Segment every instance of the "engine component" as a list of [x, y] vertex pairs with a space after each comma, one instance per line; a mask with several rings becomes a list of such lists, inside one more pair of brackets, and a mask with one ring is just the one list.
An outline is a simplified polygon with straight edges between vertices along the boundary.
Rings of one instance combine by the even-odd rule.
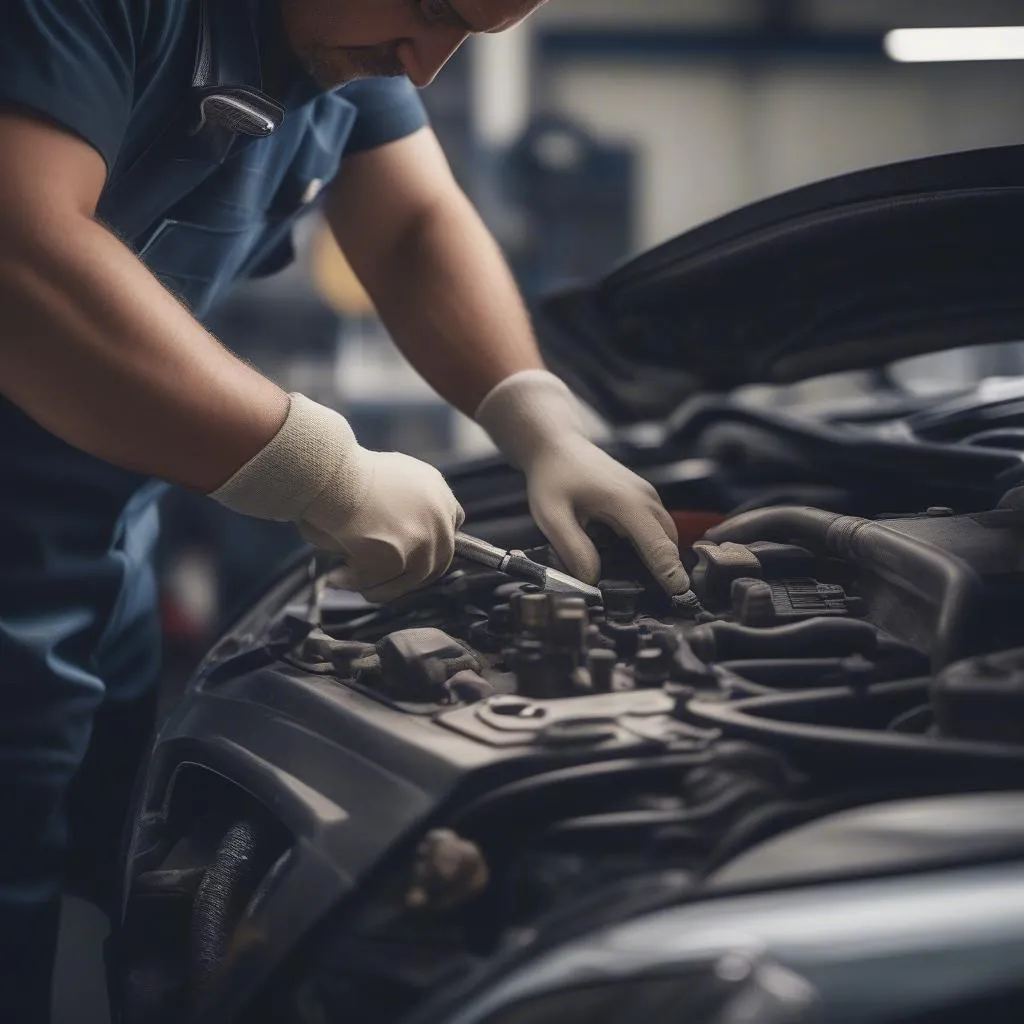
[[636, 614], [638, 601], [643, 593], [643, 588], [634, 581], [612, 580], [601, 581], [600, 590], [602, 595], [605, 613], [610, 621], [631, 620]]
[[599, 648], [589, 652], [587, 662], [590, 686], [594, 692], [599, 693], [611, 692], [614, 685], [613, 673], [617, 662], [617, 657], [615, 651]]
[[[386, 607], [345, 609], [327, 586], [319, 622], [303, 617], [314, 581], [302, 574], [277, 605], [254, 611], [262, 646], [221, 645], [196, 682], [188, 712], [173, 723], [151, 774], [129, 860], [133, 887], [126, 898], [141, 935], [157, 891], [167, 904], [152, 933], [183, 916], [209, 952], [180, 985], [170, 956], [157, 973], [173, 989], [199, 991], [219, 1022], [260, 1001], [246, 981], [276, 969], [265, 936], [319, 936], [302, 963], [304, 979], [282, 981], [263, 1019], [331, 1019], [342, 1011], [349, 1024], [404, 1024], [413, 1010], [478, 967], [652, 906], [693, 893], [745, 853], [827, 816], [876, 801], [1024, 783], [1024, 654], [1020, 648], [992, 653], [1024, 603], [1016, 546], [1024, 550], [1024, 516], [1011, 509], [968, 517], [945, 514], [877, 522], [806, 508], [769, 508], [722, 522], [687, 555], [702, 608], [665, 597], [626, 544], [601, 554], [611, 573], [600, 584], [601, 604], [509, 579], [486, 568], [457, 568], [432, 587]], [[227, 819], [213, 843], [197, 843], [179, 780], [199, 769], [232, 782], [289, 836], [252, 874], [259, 892], [224, 915], [216, 899]], [[187, 876], [178, 871], [183, 846], [209, 852], [186, 862]], [[536, 549], [529, 557], [542, 565], [551, 552]], [[217, 986], [233, 977], [230, 999]]]
[[[874, 607], [876, 624], [908, 642], [929, 650], [936, 668], [974, 652], [981, 636], [978, 616], [984, 602], [982, 581], [967, 563], [948, 551], [881, 523], [811, 508], [769, 508], [741, 514], [709, 531], [709, 539], [715, 543], [771, 540], [783, 543], [796, 543], [856, 565], [861, 596]], [[942, 523], [948, 536], [955, 536], [956, 519], [928, 520]], [[802, 591], [809, 594], [813, 588], [807, 583]]]
[[428, 833], [419, 846], [414, 867], [412, 884], [406, 895], [406, 906], [417, 909], [450, 909], [481, 893], [488, 883], [488, 868], [481, 852], [476, 845], [460, 837], [450, 829], [436, 829]]
[[843, 616], [862, 613], [863, 603], [860, 599], [848, 597], [841, 585], [824, 583], [814, 579], [784, 579], [769, 585], [767, 602], [762, 601], [754, 615], [760, 614], [760, 624], [766, 625], [783, 622], [801, 621], [822, 616]]
[[759, 629], [721, 621], [696, 626], [688, 635], [689, 643], [700, 657], [707, 662], [766, 657], [799, 658], [843, 657], [854, 654], [873, 655], [879, 643], [877, 630], [866, 622], [826, 619], [819, 617], [791, 625]]
[[762, 568], [756, 555], [748, 547], [732, 543], [714, 544], [707, 541], [700, 541], [692, 548], [697, 560], [691, 574], [694, 591], [705, 606], [717, 609], [727, 606], [730, 599], [732, 585], [735, 580], [747, 578], [761, 578]]
[[431, 628], [420, 628], [392, 632], [382, 639], [377, 646], [380, 667], [379, 684], [382, 692], [395, 700], [415, 703], [442, 704], [453, 702], [456, 698], [452, 690], [452, 681], [467, 670], [477, 673], [482, 665], [477, 657], [463, 645], [439, 629]]
[[931, 698], [939, 731], [946, 736], [1003, 743], [1024, 744], [1024, 648], [985, 655], [949, 666], [936, 678], [931, 690]]
[[273, 849], [273, 840], [261, 823], [250, 820], [237, 821], [225, 832], [212, 862], [199, 883], [193, 907], [191, 944], [192, 959], [191, 982], [193, 998], [201, 998], [201, 993], [224, 959], [232, 932], [242, 914], [245, 905], [268, 869], [271, 861], [266, 850]]

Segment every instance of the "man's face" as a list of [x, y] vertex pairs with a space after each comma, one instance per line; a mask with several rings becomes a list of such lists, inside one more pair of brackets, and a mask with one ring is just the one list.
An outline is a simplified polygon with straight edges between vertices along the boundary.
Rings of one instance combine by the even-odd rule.
[[319, 84], [328, 89], [362, 77], [406, 75], [420, 88], [428, 84], [470, 33], [497, 32], [514, 26], [546, 0], [280, 0], [285, 30], [292, 50]]

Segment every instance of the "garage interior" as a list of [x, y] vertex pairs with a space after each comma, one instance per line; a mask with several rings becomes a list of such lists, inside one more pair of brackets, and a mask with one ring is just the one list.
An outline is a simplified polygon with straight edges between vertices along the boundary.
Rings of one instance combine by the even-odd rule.
[[[675, 0], [553, 0], [511, 33], [470, 39], [423, 96], [457, 176], [501, 244], [528, 300], [593, 277], [696, 226], [764, 198], [848, 172], [921, 157], [1019, 143], [1024, 122], [1024, 52], [958, 59], [917, 50], [894, 30], [1020, 26], [1021, 4], [1004, 0]], [[394, 348], [346, 261], [315, 218], [302, 223], [296, 264], [274, 278], [240, 284], [211, 320], [213, 333], [291, 392], [297, 390], [346, 414], [367, 446], [406, 452], [441, 467], [494, 452], [483, 430], [441, 401]], [[192, 496], [175, 492], [166, 499], [160, 581], [165, 633], [164, 706], [172, 709], [189, 674], [248, 599], [300, 548], [291, 528], [242, 518]], [[83, 901], [68, 896], [54, 998], [56, 1024], [107, 1024], [101, 951], [107, 922]], [[974, 383], [1019, 378], [1024, 364], [1024, 344], [961, 349], [907, 360], [892, 371], [919, 393], [943, 392]], [[753, 406], [783, 408], [795, 401], [828, 403], [861, 394], [865, 382], [843, 373], [788, 386], [754, 385], [745, 390]], [[591, 409], [592, 435], [606, 440], [612, 428]]]

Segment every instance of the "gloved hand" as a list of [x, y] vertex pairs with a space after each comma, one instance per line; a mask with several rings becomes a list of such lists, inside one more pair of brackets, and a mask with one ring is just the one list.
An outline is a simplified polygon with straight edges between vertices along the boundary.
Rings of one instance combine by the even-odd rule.
[[505, 456], [526, 474], [530, 512], [570, 572], [590, 584], [596, 583], [600, 570], [599, 554], [583, 528], [591, 521], [603, 522], [629, 541], [669, 595], [686, 592], [691, 584], [680, 560], [676, 527], [653, 487], [592, 443], [583, 433], [576, 401], [564, 383], [546, 370], [526, 370], [506, 378], [485, 397], [474, 416]]
[[439, 471], [426, 463], [400, 453], [370, 451], [359, 445], [348, 422], [340, 414], [299, 394], [292, 394], [288, 417], [276, 436], [261, 451], [210, 496], [230, 509], [262, 519], [296, 522], [302, 535], [313, 544], [343, 556], [346, 566], [335, 577], [373, 602], [385, 602], [428, 583], [446, 571], [454, 556], [454, 535], [465, 515]]

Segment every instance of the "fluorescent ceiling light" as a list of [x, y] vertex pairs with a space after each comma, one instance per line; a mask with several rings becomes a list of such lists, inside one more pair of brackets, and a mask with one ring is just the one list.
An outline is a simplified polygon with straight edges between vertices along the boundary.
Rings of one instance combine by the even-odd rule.
[[1005, 26], [1000, 27], [914, 28], [898, 29], [887, 32], [883, 43], [886, 54], [896, 62], [936, 62], [1024, 60], [1024, 26]]

